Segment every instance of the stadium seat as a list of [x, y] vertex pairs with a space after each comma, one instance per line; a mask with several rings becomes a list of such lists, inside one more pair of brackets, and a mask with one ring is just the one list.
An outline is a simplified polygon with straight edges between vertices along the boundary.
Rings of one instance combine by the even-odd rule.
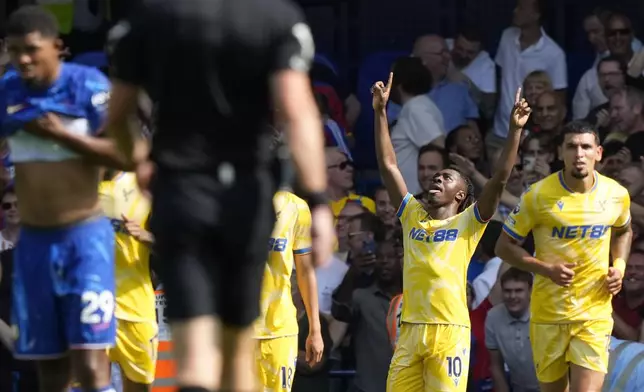
[[392, 65], [395, 60], [400, 57], [409, 55], [409, 51], [385, 51], [381, 52], [377, 52], [367, 56], [362, 62], [358, 71], [356, 95], [361, 104], [361, 112], [354, 131], [355, 142], [354, 157], [356, 164], [359, 169], [376, 169], [377, 167], [374, 145], [373, 130], [373, 114], [370, 88], [377, 80], [386, 81]]
[[82, 53], [74, 57], [71, 62], [88, 66], [99, 68], [106, 68], [108, 65], [108, 61], [107, 56], [104, 52], [100, 51], [95, 51], [93, 52], [88, 52]]

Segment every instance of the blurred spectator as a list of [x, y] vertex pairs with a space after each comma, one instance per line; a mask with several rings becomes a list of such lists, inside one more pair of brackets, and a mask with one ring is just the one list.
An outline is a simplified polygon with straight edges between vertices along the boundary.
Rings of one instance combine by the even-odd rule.
[[[417, 168], [418, 174], [418, 180], [421, 192], [427, 192], [432, 182], [434, 175], [441, 170], [445, 169], [448, 165], [448, 157], [446, 151], [442, 148], [432, 144], [428, 144], [421, 147], [418, 154], [418, 164]], [[422, 194], [417, 194], [416, 199], [423, 199]], [[396, 206], [397, 209], [400, 206]]]
[[642, 319], [644, 311], [644, 252], [637, 250], [633, 250], [630, 254], [624, 275], [623, 286], [622, 291], [616, 296], [614, 296], [612, 301], [614, 325], [613, 330], [613, 336], [626, 340], [637, 341], [640, 336], [640, 330], [642, 326]]
[[548, 74], [542, 70], [535, 70], [528, 74], [525, 78], [522, 85], [523, 87], [523, 94], [527, 103], [533, 108], [536, 106], [538, 97], [545, 92], [553, 90], [552, 82]]
[[329, 103], [330, 115], [339, 125], [348, 130], [353, 129], [361, 110], [361, 106], [356, 96], [347, 87], [338, 74], [336, 70], [329, 66], [330, 64], [324, 61], [314, 61], [309, 73], [314, 85], [314, 91], [323, 94]]
[[402, 106], [398, 119], [391, 131], [391, 139], [396, 155], [398, 166], [407, 185], [409, 192], [413, 194], [419, 193], [420, 189], [418, 182], [418, 161], [419, 151], [421, 147], [430, 143], [436, 146], [444, 147], [445, 131], [442, 115], [437, 107], [427, 94], [431, 90], [432, 76], [417, 58], [404, 57], [397, 60], [392, 68], [395, 75], [391, 92], [391, 100], [395, 103]]
[[485, 154], [485, 150], [482, 137], [478, 128], [468, 125], [464, 125], [459, 127], [452, 132], [448, 134], [445, 143], [445, 148], [448, 152], [458, 154], [468, 159], [474, 163], [478, 171], [487, 176], [490, 176], [490, 169]]
[[329, 359], [333, 346], [333, 342], [329, 330], [329, 322], [326, 315], [320, 314], [320, 323], [321, 333], [324, 344], [324, 353], [321, 361], [312, 367], [306, 361], [306, 354], [305, 350], [309, 329], [308, 317], [306, 317], [306, 310], [296, 283], [292, 284], [292, 293], [293, 301], [297, 311], [299, 333], [298, 340], [298, 354], [296, 368], [296, 376], [293, 381], [292, 392], [329, 392], [330, 380], [329, 374], [330, 366]]
[[470, 25], [460, 29], [454, 40], [450, 39], [446, 40], [451, 56], [451, 60], [450, 67], [448, 71], [448, 79], [453, 82], [465, 81], [468, 85], [470, 94], [478, 106], [480, 112], [483, 114], [484, 118], [489, 120], [493, 117], [496, 105], [496, 71], [494, 62], [490, 57], [488, 52], [482, 49], [482, 38], [480, 30]]
[[623, 141], [615, 140], [608, 140], [603, 143], [603, 154], [600, 168], [597, 169], [603, 174], [612, 178], [619, 178], [619, 173], [631, 160], [630, 152]]
[[515, 92], [529, 73], [535, 70], [543, 70], [550, 76], [554, 89], [562, 92], [568, 87], [567, 80], [567, 71], [565, 54], [555, 41], [546, 34], [542, 27], [542, 19], [544, 15], [544, 0], [518, 0], [513, 16], [513, 26], [506, 29], [502, 35], [497, 52], [495, 62], [500, 68], [501, 89], [499, 102], [494, 121], [494, 128], [485, 139], [488, 149], [488, 156], [493, 156], [492, 152], [502, 147], [508, 132], [510, 113], [514, 103]]
[[644, 390], [644, 378], [640, 375], [644, 374], [644, 363], [641, 359], [644, 355], [644, 344], [630, 341], [624, 341], [612, 337], [610, 341], [610, 360], [607, 374], [604, 383], [603, 391], [634, 392], [639, 392]]
[[618, 180], [622, 186], [624, 186], [628, 191], [632, 201], [640, 204], [644, 204], [644, 172], [640, 163], [631, 163], [625, 165], [614, 178]]
[[547, 91], [538, 96], [536, 104], [533, 108], [534, 123], [538, 128], [538, 132], [547, 134], [550, 138], [549, 142], [553, 142], [560, 133], [560, 132], [563, 127], [565, 118], [567, 113], [565, 104], [560, 95], [553, 91]]
[[[481, 273], [476, 276], [472, 281], [473, 297], [472, 309], [476, 309], [489, 295], [499, 275], [499, 270], [502, 264], [502, 260], [495, 254], [494, 248], [502, 229], [502, 223], [497, 221], [490, 221], [479, 243], [479, 250], [477, 259], [481, 261], [484, 266]], [[475, 262], [471, 261], [470, 266]]]
[[[589, 41], [595, 50], [596, 56], [595, 61], [592, 67], [584, 73], [579, 82], [572, 103], [572, 111], [573, 119], [578, 119], [587, 118], [592, 109], [604, 104], [608, 101], [607, 91], [601, 86], [602, 82], [602, 76], [598, 66], [601, 61], [601, 59], [611, 55], [607, 42], [606, 31], [605, 26], [611, 18], [611, 12], [601, 8], [597, 8], [585, 17], [583, 26]], [[632, 37], [631, 46], [633, 51], [638, 51], [642, 46], [641, 42], [636, 38]], [[622, 58], [613, 56], [613, 58], [625, 64]]]
[[332, 201], [331, 206], [334, 216], [338, 216], [348, 201], [353, 201], [360, 204], [370, 211], [375, 213], [375, 204], [373, 200], [364, 196], [358, 195], [353, 192], [354, 188], [354, 164], [349, 157], [336, 147], [326, 147], [325, 152], [327, 169], [328, 183], [327, 191]]
[[[369, 212], [365, 212], [349, 219], [348, 228], [348, 255], [347, 262], [349, 268], [340, 284], [332, 295], [332, 302], [331, 315], [337, 320], [346, 320], [350, 312], [353, 293], [357, 288], [365, 288], [370, 286], [375, 282], [374, 270], [376, 263], [376, 244], [383, 238], [382, 224], [377, 217]], [[335, 334], [343, 329], [338, 327], [334, 332], [332, 336], [336, 346], [343, 337]]]
[[20, 228], [20, 216], [17, 204], [18, 203], [16, 194], [12, 189], [8, 189], [4, 193], [0, 204], [2, 208], [4, 221], [4, 227], [0, 232], [0, 252], [13, 248], [18, 239]]
[[338, 314], [338, 319], [349, 324], [352, 332], [356, 361], [356, 374], [352, 391], [359, 392], [384, 392], [386, 388], [386, 383], [389, 365], [393, 353], [386, 326], [386, 318], [390, 302], [394, 296], [400, 294], [402, 290], [401, 272], [401, 263], [394, 241], [379, 243], [376, 251], [375, 280], [371, 285], [355, 290], [345, 312]]
[[337, 217], [336, 228], [336, 233], [338, 240], [338, 249], [335, 255], [337, 257], [345, 263], [347, 259], [349, 250], [349, 220], [352, 218], [365, 212], [369, 212], [366, 208], [359, 203], [354, 201], [348, 201]]
[[11, 323], [11, 310], [10, 308], [12, 300], [11, 278], [13, 270], [13, 258], [14, 252], [12, 248], [4, 251], [0, 252], [0, 391], [5, 392], [33, 392], [38, 391], [38, 376], [33, 361], [23, 361], [14, 359], [12, 354], [13, 348], [14, 331], [9, 326]]
[[634, 34], [631, 21], [627, 15], [618, 12], [614, 12], [608, 18], [605, 27], [605, 33], [607, 46], [610, 54], [620, 58], [621, 62], [625, 64], [629, 64], [633, 58], [636, 51], [639, 50], [638, 46], [641, 47], [641, 43], [633, 48], [633, 44]]
[[535, 124], [534, 119], [535, 119], [534, 110], [537, 104], [537, 100], [540, 95], [547, 91], [553, 91], [552, 83], [550, 78], [546, 72], [541, 70], [536, 70], [527, 75], [523, 82], [523, 94], [527, 102], [533, 110], [533, 112], [530, 116], [524, 128], [524, 136], [539, 131], [539, 127]]
[[[468, 387], [468, 392], [481, 392], [493, 390], [490, 353], [485, 344], [485, 322], [488, 314], [491, 309], [502, 301], [501, 276], [511, 267], [506, 263], [502, 263], [495, 276], [495, 280], [487, 296], [481, 299], [477, 299], [475, 290], [471, 288], [472, 294], [470, 310], [470, 317], [472, 333], [470, 372], [470, 387]], [[475, 302], [479, 302], [479, 306], [473, 306]], [[468, 284], [468, 288], [473, 286]]]
[[[503, 302], [489, 311], [485, 324], [485, 343], [490, 353], [491, 361], [491, 370], [495, 392], [539, 392], [539, 385], [536, 376], [529, 337], [530, 299], [533, 278], [531, 273], [514, 268], [510, 268], [501, 278]], [[506, 365], [509, 373], [509, 383], [506, 377], [505, 369]]]
[[[522, 169], [521, 160], [517, 156], [517, 160], [504, 191], [503, 192], [499, 207], [493, 219], [504, 222], [506, 217], [515, 207], [518, 203], [519, 197], [523, 192], [524, 188], [524, 174]], [[470, 178], [477, 189], [482, 189], [490, 178], [477, 171], [473, 162], [457, 154], [451, 153], [450, 158], [451, 164]], [[493, 169], [501, 154], [501, 150], [497, 150], [491, 161]]]
[[449, 133], [458, 127], [467, 124], [478, 127], [475, 121], [480, 117], [476, 104], [471, 97], [466, 84], [450, 82], [447, 77], [451, 56], [444, 37], [436, 35], [426, 35], [418, 38], [414, 45], [413, 56], [419, 58], [432, 75], [432, 86], [429, 95], [439, 109], [443, 117], [445, 130]]
[[628, 86], [623, 89], [616, 92], [610, 97], [610, 114], [612, 127], [611, 131], [620, 135], [624, 142], [628, 136], [638, 132], [644, 131], [644, 92], [633, 87]]
[[323, 121], [325, 138], [325, 145], [328, 147], [336, 147], [350, 159], [348, 160], [352, 160], [350, 149], [350, 143], [346, 132], [330, 115], [328, 104], [326, 97], [319, 93], [315, 93], [315, 98]]
[[388, 194], [386, 188], [383, 186], [381, 186], [376, 189], [376, 191], [374, 195], [374, 199], [376, 204], [376, 214], [383, 224], [389, 226], [396, 226], [399, 222], [396, 216], [396, 212], [397, 206], [392, 205]]
[[620, 91], [625, 87], [626, 73], [626, 66], [617, 56], [609, 56], [602, 59], [597, 65], [598, 85], [601, 90], [603, 96], [608, 97], [603, 103], [592, 107], [585, 120], [597, 126], [601, 135], [606, 135], [610, 129], [610, 104], [609, 99], [616, 93]]
[[[525, 171], [531, 167], [525, 168], [527, 158], [535, 162], [540, 161], [544, 162], [549, 165], [552, 165], [556, 157], [556, 142], [551, 140], [552, 139], [548, 135], [541, 133], [535, 133], [527, 136], [524, 140], [521, 147], [522, 163]], [[550, 171], [556, 171], [551, 169]]]

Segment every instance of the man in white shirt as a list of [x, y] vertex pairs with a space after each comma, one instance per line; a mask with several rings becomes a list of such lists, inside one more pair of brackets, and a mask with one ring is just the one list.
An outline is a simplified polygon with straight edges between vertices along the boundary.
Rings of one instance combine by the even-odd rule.
[[391, 131], [391, 138], [400, 170], [410, 193], [414, 194], [419, 193], [421, 189], [418, 180], [417, 172], [418, 168], [418, 154], [421, 147], [430, 143], [440, 147], [444, 147], [445, 133], [443, 118], [439, 109], [427, 95], [432, 86], [432, 77], [419, 58], [403, 57], [396, 61], [393, 68], [395, 76], [391, 92], [391, 100], [402, 107], [401, 111], [396, 124]]
[[448, 72], [448, 78], [453, 81], [460, 81], [461, 78], [466, 78], [470, 89], [470, 93], [477, 103], [479, 108], [485, 117], [489, 119], [493, 117], [496, 104], [496, 70], [494, 61], [491, 59], [488, 52], [482, 49], [481, 36], [478, 30], [469, 27], [465, 27], [457, 34], [455, 39], [447, 39], [446, 42], [451, 53], [451, 61], [450, 68]]
[[[572, 109], [573, 119], [582, 119], [587, 117], [592, 109], [600, 105], [607, 103], [608, 99], [603, 92], [599, 84], [597, 66], [601, 58], [607, 57], [610, 53], [607, 43], [606, 35], [604, 24], [608, 22], [610, 14], [603, 12], [599, 12], [595, 11], [587, 16], [584, 20], [584, 28], [590, 42], [594, 47], [596, 54], [595, 60], [591, 68], [584, 73], [579, 82], [572, 103]], [[636, 38], [632, 36], [631, 41], [631, 48], [633, 52], [639, 51], [643, 44]]]
[[554, 40], [547, 35], [541, 26], [542, 10], [542, 0], [518, 0], [513, 17], [513, 25], [503, 32], [496, 55], [495, 62], [500, 68], [500, 97], [494, 121], [493, 132], [489, 132], [486, 141], [489, 156], [503, 145], [508, 129], [508, 122], [513, 104], [514, 95], [518, 87], [522, 85], [525, 77], [530, 73], [537, 70], [545, 71], [552, 80], [553, 88], [563, 94], [567, 86], [567, 70], [565, 53]]

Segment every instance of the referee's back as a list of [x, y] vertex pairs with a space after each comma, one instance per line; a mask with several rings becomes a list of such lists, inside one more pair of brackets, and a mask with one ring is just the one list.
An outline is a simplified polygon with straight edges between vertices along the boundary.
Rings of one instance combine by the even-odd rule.
[[305, 71], [314, 53], [313, 42], [301, 14], [292, 4], [285, 0], [145, 0], [125, 23], [114, 29], [110, 38], [116, 40], [114, 56], [114, 76], [119, 79], [143, 87], [158, 106], [152, 156], [160, 167], [172, 170], [210, 171], [223, 161], [239, 166], [252, 167], [266, 162], [269, 155], [264, 125], [271, 114], [269, 76], [283, 69], [299, 69]]

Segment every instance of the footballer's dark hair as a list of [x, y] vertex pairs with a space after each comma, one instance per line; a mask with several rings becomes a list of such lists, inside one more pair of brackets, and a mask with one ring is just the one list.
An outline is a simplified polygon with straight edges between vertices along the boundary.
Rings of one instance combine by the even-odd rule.
[[470, 206], [476, 202], [474, 194], [474, 186], [470, 178], [459, 169], [456, 167], [450, 167], [450, 169], [456, 171], [460, 176], [464, 183], [465, 187], [466, 195], [464, 199], [460, 203], [456, 212], [460, 213], [467, 209]]
[[6, 26], [6, 32], [7, 36], [22, 36], [36, 32], [40, 33], [43, 37], [52, 38], [58, 38], [59, 34], [59, 28], [58, 23], [54, 15], [40, 6], [32, 5], [28, 5], [20, 8], [11, 14]]
[[560, 140], [563, 145], [566, 135], [590, 134], [594, 135], [596, 144], [600, 146], [600, 136], [598, 130], [593, 125], [588, 122], [581, 120], [575, 120], [568, 123], [564, 126], [562, 131]]

